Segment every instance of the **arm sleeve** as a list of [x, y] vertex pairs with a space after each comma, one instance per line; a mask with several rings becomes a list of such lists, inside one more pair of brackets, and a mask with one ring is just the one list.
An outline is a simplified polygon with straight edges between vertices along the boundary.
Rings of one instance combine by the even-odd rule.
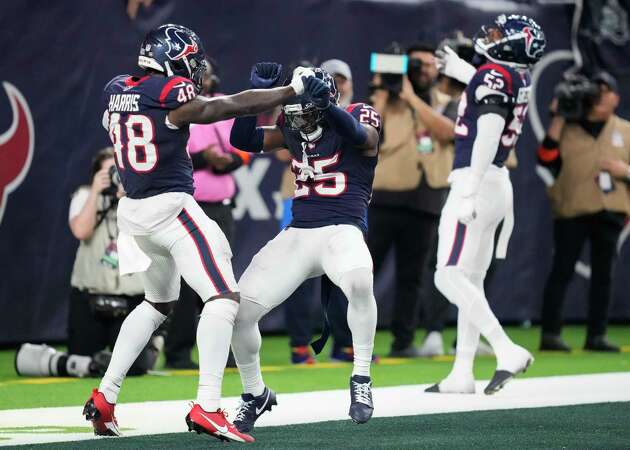
[[264, 132], [262, 128], [256, 128], [257, 118], [256, 116], [249, 116], [245, 117], [237, 117], [235, 120], [230, 133], [230, 144], [237, 149], [254, 153], [260, 152], [263, 150]]
[[475, 196], [485, 174], [496, 155], [501, 135], [505, 125], [505, 119], [500, 115], [493, 113], [488, 113], [479, 116], [477, 120], [477, 135], [473, 143], [470, 169], [470, 175], [468, 181], [465, 185], [462, 193], [464, 197]]
[[359, 146], [365, 144], [368, 136], [367, 132], [360, 122], [350, 113], [335, 105], [331, 105], [322, 112], [323, 116], [330, 128], [350, 144]]
[[216, 174], [227, 174], [232, 172], [240, 167], [244, 164], [244, 160], [240, 154], [235, 152], [228, 153], [231, 158], [232, 158], [232, 162], [228, 164], [225, 168], [219, 169], [213, 168], [213, 172]]
[[191, 159], [194, 171], [205, 169], [209, 166], [208, 162], [204, 156], [203, 150], [199, 152], [193, 153], [191, 155]]

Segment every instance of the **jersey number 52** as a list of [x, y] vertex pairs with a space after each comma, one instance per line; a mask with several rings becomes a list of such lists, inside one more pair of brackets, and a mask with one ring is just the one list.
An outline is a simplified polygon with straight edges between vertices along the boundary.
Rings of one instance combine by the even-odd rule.
[[[153, 142], [155, 135], [155, 130], [153, 122], [151, 118], [145, 115], [135, 114], [128, 115], [123, 124], [121, 121], [121, 115], [118, 113], [111, 113], [109, 121], [109, 135], [114, 148], [115, 158], [118, 168], [123, 169], [125, 168], [124, 160], [128, 162], [132, 170], [139, 173], [144, 173], [152, 171], [157, 164], [159, 158], [158, 154], [157, 147]], [[126, 158], [123, 157], [126, 149]]]

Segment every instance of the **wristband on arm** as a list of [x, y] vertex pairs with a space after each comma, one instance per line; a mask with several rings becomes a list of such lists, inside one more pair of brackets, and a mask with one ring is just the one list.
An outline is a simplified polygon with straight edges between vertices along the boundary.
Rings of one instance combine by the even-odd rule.
[[538, 163], [542, 166], [547, 168], [550, 171], [554, 178], [557, 177], [562, 167], [562, 161], [559, 149], [559, 142], [546, 135], [538, 149], [537, 154]]
[[339, 107], [331, 104], [326, 109], [322, 110], [322, 114], [325, 119], [332, 130], [349, 142], [354, 145], [361, 145], [365, 144], [368, 138], [367, 131], [351, 114]]

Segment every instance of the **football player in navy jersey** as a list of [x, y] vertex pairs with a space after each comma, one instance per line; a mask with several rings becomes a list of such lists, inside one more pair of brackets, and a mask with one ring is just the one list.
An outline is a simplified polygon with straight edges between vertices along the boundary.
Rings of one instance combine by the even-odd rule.
[[223, 440], [253, 442], [252, 437], [239, 431], [229, 422], [220, 406], [221, 385], [240, 297], [231, 266], [231, 251], [227, 240], [217, 224], [206, 216], [191, 196], [193, 192], [192, 162], [186, 150], [189, 123], [210, 123], [241, 115], [255, 114], [275, 106], [304, 91], [304, 80], [314, 75], [310, 69], [298, 68], [289, 86], [266, 90], [248, 91], [229, 96], [208, 98], [197, 95], [206, 69], [205, 55], [202, 42], [194, 32], [180, 25], [166, 24], [148, 33], [141, 46], [137, 65], [146, 71], [143, 76], [118, 75], [105, 86], [103, 125], [107, 129], [115, 151], [115, 163], [127, 196], [120, 200], [117, 213], [119, 230], [118, 247], [121, 274], [143, 271], [145, 301], [133, 310], [124, 321], [113, 351], [111, 361], [98, 389], [94, 390], [84, 409], [85, 418], [93, 423], [95, 434], [116, 436], [120, 433], [114, 413], [114, 407], [125, 375], [153, 332], [166, 318], [179, 296], [181, 275], [205, 302], [197, 330], [200, 374], [197, 398], [186, 418], [189, 430], [206, 433]]
[[517, 15], [500, 15], [491, 25], [483, 26], [474, 41], [478, 64], [474, 67], [463, 61], [450, 48], [443, 54], [440, 64], [442, 73], [468, 84], [459, 103], [458, 117], [455, 124], [455, 159], [450, 178], [451, 190], [442, 211], [439, 227], [438, 261], [435, 276], [435, 285], [458, 309], [456, 361], [450, 374], [439, 383], [427, 389], [428, 392], [456, 393], [475, 393], [473, 370], [474, 357], [481, 332], [491, 345], [497, 358], [497, 367], [493, 377], [485, 389], [486, 395], [495, 393], [517, 374], [524, 372], [533, 361], [533, 357], [527, 350], [511, 341], [490, 309], [484, 291], [484, 279], [493, 255], [495, 233], [500, 222], [504, 223], [496, 248], [497, 257], [504, 257], [513, 224], [513, 193], [508, 171], [504, 165], [510, 151], [515, 146], [526, 116], [531, 85], [529, 70], [542, 56], [546, 42], [542, 29], [530, 18]]
[[[292, 208], [293, 219], [291, 224], [257, 253], [239, 281], [241, 305], [235, 324], [232, 347], [241, 376], [244, 391], [234, 424], [242, 433], [251, 430], [259, 416], [276, 404], [275, 393], [266, 387], [261, 376], [259, 354], [261, 338], [257, 323], [263, 316], [286, 299], [305, 279], [325, 274], [344, 292], [349, 302], [347, 317], [353, 340], [354, 366], [350, 382], [351, 403], [349, 415], [357, 424], [368, 421], [373, 411], [370, 370], [376, 323], [376, 304], [373, 292], [372, 260], [365, 241], [367, 209], [377, 158], [381, 119], [373, 107], [360, 103], [342, 109], [337, 104], [339, 95], [331, 75], [317, 67], [314, 76], [305, 81], [305, 93], [285, 102], [276, 126], [256, 128], [256, 117], [237, 118], [232, 130], [231, 143], [237, 148], [252, 152], [265, 152], [287, 147], [290, 152], [296, 185]], [[254, 72], [251, 78], [253, 87], [270, 87], [269, 79], [279, 80], [282, 67], [271, 62], [257, 65], [258, 74], [265, 74], [263, 83]]]

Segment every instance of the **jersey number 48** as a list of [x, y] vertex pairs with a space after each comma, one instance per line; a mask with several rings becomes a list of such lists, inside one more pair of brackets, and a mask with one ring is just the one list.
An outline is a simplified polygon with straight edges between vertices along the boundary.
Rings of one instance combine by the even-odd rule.
[[[115, 158], [118, 168], [125, 169], [124, 161], [128, 161], [132, 170], [139, 173], [144, 173], [152, 171], [157, 164], [159, 158], [156, 145], [153, 142], [155, 135], [155, 130], [153, 122], [151, 118], [145, 115], [135, 114], [128, 115], [124, 123], [121, 123], [121, 117], [120, 113], [111, 113], [109, 120], [109, 135], [113, 145], [114, 149]], [[126, 158], [122, 157], [126, 149]]]

